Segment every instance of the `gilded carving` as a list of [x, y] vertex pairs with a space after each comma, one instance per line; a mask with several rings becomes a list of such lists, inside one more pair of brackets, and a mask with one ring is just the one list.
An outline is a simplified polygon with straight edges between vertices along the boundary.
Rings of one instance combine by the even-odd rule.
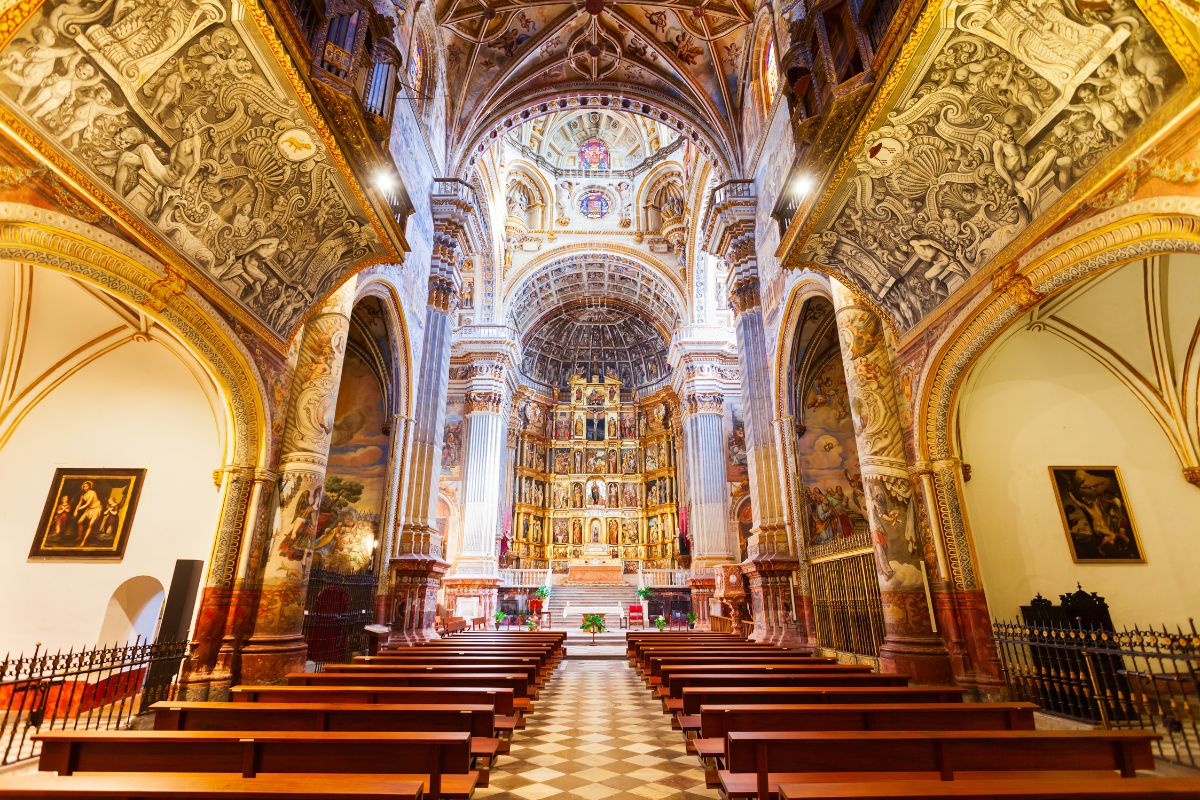
[[503, 408], [504, 398], [501, 392], [467, 392], [465, 402], [465, 414], [482, 413], [499, 414]]
[[717, 393], [693, 392], [684, 396], [682, 404], [685, 412], [690, 415], [699, 414], [723, 414], [724, 402], [724, 395]]

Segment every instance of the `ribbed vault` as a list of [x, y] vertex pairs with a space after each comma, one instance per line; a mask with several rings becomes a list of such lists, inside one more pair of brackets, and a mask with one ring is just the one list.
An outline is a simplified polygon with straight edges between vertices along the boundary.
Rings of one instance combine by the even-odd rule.
[[667, 371], [667, 339], [665, 333], [642, 311], [613, 302], [600, 300], [573, 304], [560, 308], [538, 321], [524, 338], [522, 370], [528, 378], [551, 387], [564, 387], [570, 375], [601, 376], [614, 373], [630, 388], [639, 388], [659, 380]]

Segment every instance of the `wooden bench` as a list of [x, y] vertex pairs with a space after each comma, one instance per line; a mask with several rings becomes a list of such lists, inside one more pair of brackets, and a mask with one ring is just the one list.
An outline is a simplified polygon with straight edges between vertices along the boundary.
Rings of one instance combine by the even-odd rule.
[[486, 617], [476, 617], [471, 619], [471, 630], [486, 630], [487, 621]]
[[738, 663], [704, 664], [690, 664], [666, 663], [660, 664], [658, 674], [651, 676], [649, 682], [652, 687], [662, 685], [671, 674], [699, 673], [714, 675], [729, 674], [836, 674], [840, 675], [873, 674], [875, 669], [868, 665], [792, 662]]
[[684, 734], [696, 733], [695, 750], [701, 758], [723, 758], [727, 734], [734, 731], [940, 730], [1034, 730], [1035, 703], [905, 703], [886, 705], [844, 704], [806, 705], [703, 705], [695, 728], [684, 723]]
[[6, 776], [0, 786], [0, 797], [9, 800], [41, 800], [45, 798], [124, 800], [263, 800], [293, 797], [300, 800], [420, 800], [424, 797], [422, 782], [399, 780], [389, 775], [263, 775], [252, 778], [229, 775], [193, 773], [101, 773], [64, 776], [46, 773]]
[[366, 675], [354, 673], [290, 673], [285, 676], [290, 686], [388, 686], [421, 688], [428, 687], [449, 687], [472, 688], [479, 687], [512, 689], [517, 699], [532, 698], [528, 675], [513, 673], [479, 672], [459, 673], [426, 672], [405, 673], [386, 672]]
[[1075, 771], [1116, 772], [1123, 777], [1133, 777], [1139, 769], [1154, 768], [1152, 744], [1161, 737], [1148, 731], [1018, 731], [847, 731], [825, 732], [730, 732], [726, 738], [726, 769], [718, 772], [722, 792], [729, 798], [752, 797], [765, 800], [777, 795], [779, 783], [828, 782], [827, 773], [846, 773], [861, 781], [893, 780], [897, 774], [912, 773], [911, 778], [953, 780], [957, 773], [969, 773], [963, 777], [982, 777], [973, 773], [1016, 771], [1027, 773]]
[[250, 731], [383, 731], [436, 732], [461, 731], [471, 734], [471, 751], [473, 764], [481, 773], [480, 786], [488, 786], [488, 773], [495, 765], [498, 753], [508, 751], [508, 742], [501, 740], [496, 729], [494, 708], [489, 705], [446, 706], [442, 705], [294, 704], [159, 701], [152, 706], [155, 730], [184, 731], [193, 730]]
[[231, 688], [231, 699], [236, 702], [391, 704], [405, 704], [415, 702], [437, 705], [457, 705], [482, 704], [494, 706], [497, 716], [510, 716], [516, 713], [516, 699], [511, 689], [442, 687], [438, 688], [395, 687], [362, 685], [350, 686], [319, 686], [240, 685]]
[[965, 690], [954, 686], [908, 686], [904, 687], [690, 687], [683, 690], [684, 714], [699, 714], [703, 705], [734, 705], [753, 704], [758, 705], [851, 703], [856, 704], [933, 703], [962, 703]]
[[499, 659], [491, 661], [482, 658], [480, 663], [448, 663], [438, 664], [416, 663], [383, 664], [379, 663], [361, 664], [326, 664], [323, 669], [323, 674], [356, 675], [368, 676], [390, 674], [428, 674], [491, 673], [498, 672], [524, 675], [530, 686], [538, 686], [542, 681], [540, 667], [533, 661], [510, 661]]
[[68, 775], [80, 772], [166, 772], [182, 768], [192, 772], [233, 773], [250, 779], [262, 773], [390, 774], [403, 781], [422, 780], [428, 800], [445, 797], [471, 797], [479, 776], [470, 769], [470, 733], [461, 732], [316, 732], [174, 731], [55, 731], [33, 736], [42, 745], [38, 770]]
[[695, 651], [670, 652], [647, 650], [636, 668], [645, 677], [651, 677], [658, 674], [656, 667], [666, 664], [692, 665], [715, 664], [765, 663], [834, 664], [834, 659], [807, 655], [798, 651], [722, 651], [710, 653], [699, 653]]
[[417, 652], [383, 653], [372, 656], [355, 656], [352, 660], [351, 665], [424, 664], [473, 664], [481, 667], [511, 663], [532, 664], [538, 668], [541, 676], [547, 676], [554, 670], [549, 658], [545, 653], [514, 654], [508, 653], [489, 655], [475, 651], [453, 651], [441, 652], [430, 650], [424, 650]]
[[1026, 780], [1005, 778], [992, 780], [914, 781], [815, 783], [784, 783], [779, 786], [781, 800], [936, 800], [940, 798], [952, 798], [956, 800], [1180, 800], [1200, 797], [1200, 779], [1144, 777], [1119, 780], [1069, 778], [1062, 776], [1063, 780]]
[[447, 619], [443, 627], [442, 632], [447, 635], [459, 633], [468, 630], [468, 624], [464, 618], [456, 617]]

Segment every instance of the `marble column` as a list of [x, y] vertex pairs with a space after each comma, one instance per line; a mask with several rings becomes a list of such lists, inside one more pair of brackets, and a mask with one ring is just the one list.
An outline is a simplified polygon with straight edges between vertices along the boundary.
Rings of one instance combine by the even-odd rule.
[[490, 618], [495, 611], [499, 580], [497, 558], [497, 535], [501, 528], [500, 516], [503, 505], [500, 494], [504, 479], [500, 473], [508, 438], [505, 395], [498, 389], [468, 391], [465, 400], [464, 462], [463, 475], [463, 521], [462, 542], [452, 574], [445, 581], [445, 602], [450, 614], [454, 614], [459, 597], [478, 597], [480, 601], [479, 614]]
[[286, 673], [304, 669], [307, 647], [302, 630], [307, 589], [318, 514], [322, 498], [336, 403], [344, 360], [355, 286], [353, 278], [326, 301], [303, 328], [284, 429], [278, 470], [279, 480], [277, 515], [267, 553], [258, 608], [253, 632], [242, 655], [242, 680], [247, 683], [278, 683]]
[[452, 321], [457, 295], [454, 271], [435, 261], [430, 279], [426, 319], [415, 404], [409, 467], [409, 484], [405, 499], [402, 528], [389, 562], [390, 618], [394, 638], [407, 642], [439, 638], [434, 629], [438, 593], [449, 565], [443, 559], [444, 542], [437, 528], [436, 514], [448, 390]]
[[734, 561], [736, 550], [729, 529], [729, 491], [726, 472], [726, 446], [723, 421], [724, 396], [716, 392], [690, 392], [684, 396], [682, 404], [682, 424], [690, 500], [689, 523], [692, 540], [692, 563], [694, 568], [706, 568]]
[[873, 549], [882, 598], [885, 633], [879, 656], [884, 669], [909, 674], [919, 683], [940, 683], [952, 679], [948, 654], [940, 637], [934, 632], [925, 581], [923, 550], [916, 514], [918, 502], [904, 448], [902, 425], [891, 356], [884, 323], [871, 308], [860, 304], [845, 286], [834, 280], [832, 284], [833, 301], [856, 438]]
[[783, 468], [783, 483], [788, 517], [791, 521], [791, 541], [797, 560], [794, 583], [795, 609], [798, 627], [804, 644], [816, 645], [814, 609], [808, 583], [806, 553], [801, 520], [801, 500], [799, 496], [800, 476], [797, 446], [797, 432], [794, 419], [788, 414], [774, 420], [777, 445]]
[[785, 512], [782, 466], [773, 424], [774, 416], [772, 382], [756, 269], [753, 264], [752, 236], [750, 241], [739, 246], [735, 241], [735, 252], [744, 252], [737, 262], [729, 292], [730, 304], [734, 312], [742, 390], [742, 408], [746, 431], [746, 447], [753, 523], [747, 557], [741, 568], [750, 583], [750, 600], [756, 640], [795, 645], [801, 644], [805, 638], [799, 624], [794, 599], [793, 576], [799, 564], [789, 538]]

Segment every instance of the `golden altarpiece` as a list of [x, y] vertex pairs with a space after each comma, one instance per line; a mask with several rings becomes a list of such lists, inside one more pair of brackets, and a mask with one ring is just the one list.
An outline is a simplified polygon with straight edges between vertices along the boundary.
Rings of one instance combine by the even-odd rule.
[[535, 569], [553, 568], [556, 573], [565, 573], [574, 564], [620, 564], [626, 573], [637, 571], [639, 561], [646, 568], [678, 567], [679, 516], [676, 465], [678, 458], [671, 401], [664, 390], [637, 400], [616, 376], [592, 379], [577, 375], [568, 379], [568, 387], [556, 403], [531, 401], [522, 409], [515, 458], [512, 540], [506, 559], [507, 566]]

